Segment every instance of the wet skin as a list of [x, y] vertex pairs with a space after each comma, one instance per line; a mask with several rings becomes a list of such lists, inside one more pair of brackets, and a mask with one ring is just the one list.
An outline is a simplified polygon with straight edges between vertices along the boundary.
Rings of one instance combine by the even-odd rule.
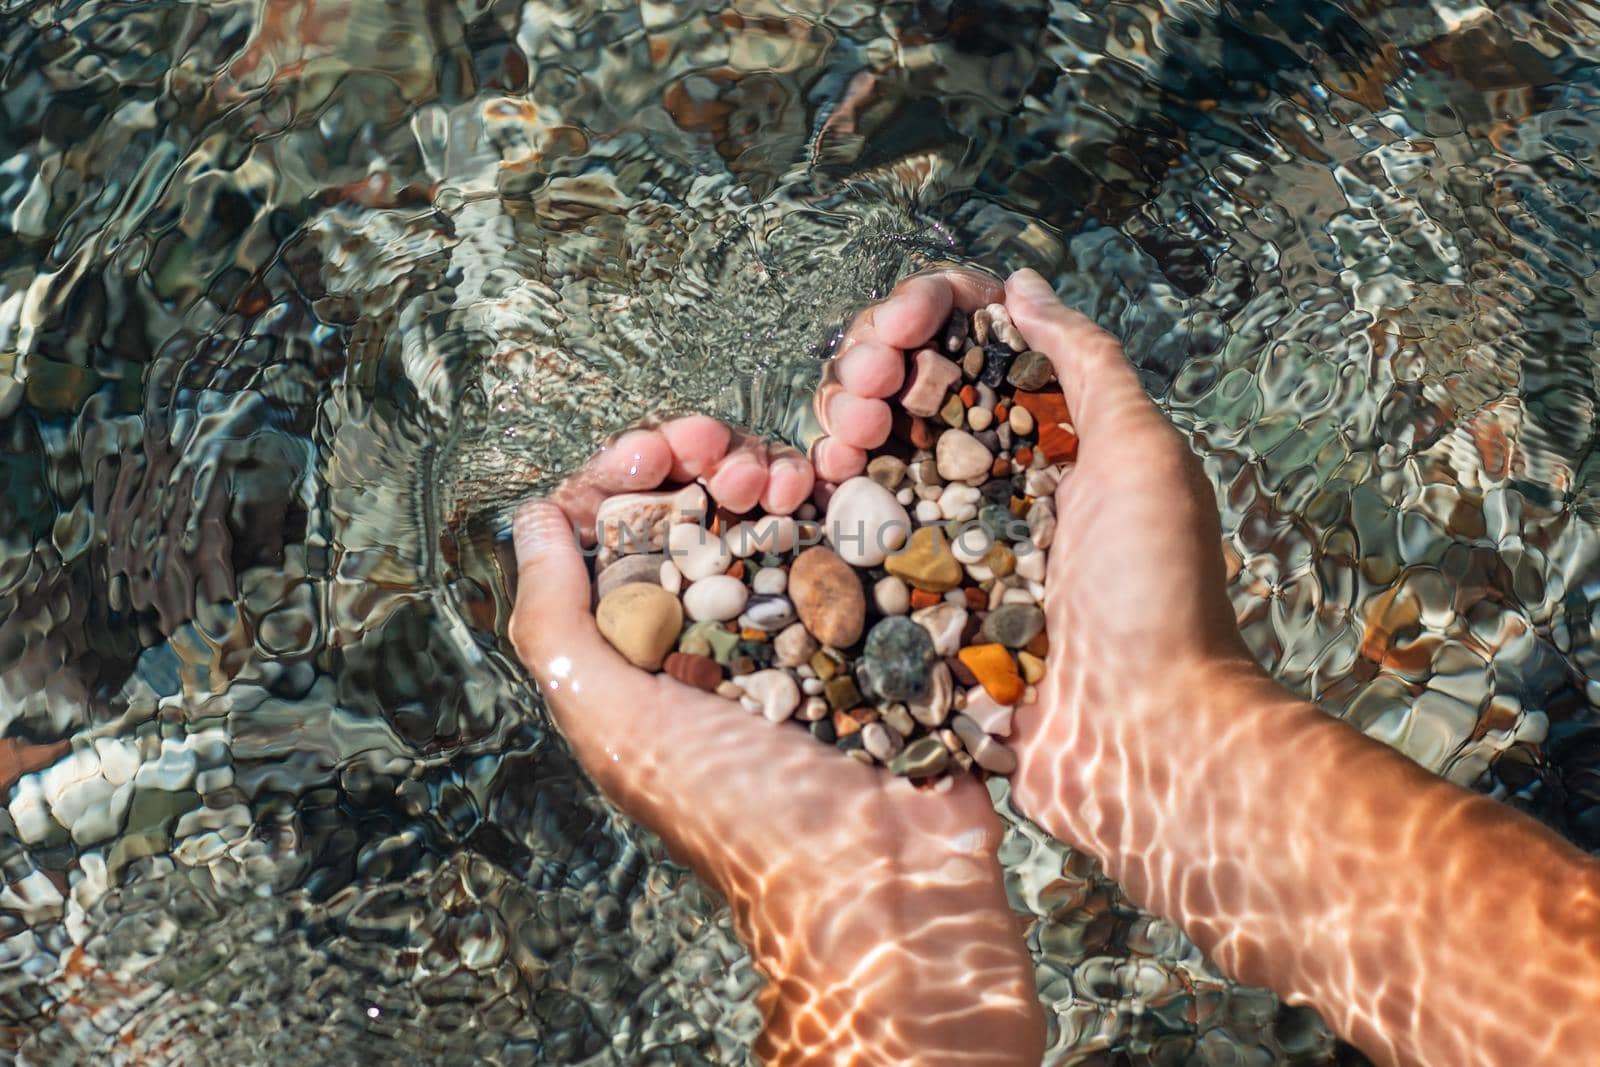
[[[1446, 783], [1277, 687], [1247, 654], [1226, 595], [1213, 491], [1191, 450], [1144, 393], [1120, 346], [1025, 270], [1004, 286], [973, 272], [947, 272], [910, 279], [853, 325], [816, 401], [826, 437], [812, 450], [817, 476], [834, 481], [856, 474], [888, 432], [887, 399], [899, 388], [905, 349], [924, 343], [951, 309], [1003, 299], [1028, 343], [1052, 358], [1080, 438], [1079, 459], [1057, 490], [1058, 529], [1047, 582], [1051, 650], [1037, 703], [1017, 711], [1013, 801], [1044, 828], [1096, 856], [1138, 902], [1177, 921], [1227, 972], [1317, 1008], [1341, 1034], [1381, 1064], [1569, 1064], [1593, 1058], [1600, 1036], [1600, 870], [1590, 858], [1519, 814]], [[580, 759], [608, 794], [730, 898], [743, 936], [766, 975], [768, 1024], [757, 1053], [770, 1062], [1038, 1063], [1042, 1030], [1027, 965], [992, 858], [998, 830], [983, 791], [967, 780], [946, 796], [918, 792], [837, 755], [794, 729], [776, 729], [730, 704], [628, 668], [593, 631], [585, 574], [565, 523], [586, 521], [603, 495], [700, 475], [779, 511], [802, 500], [811, 474], [795, 454], [772, 455], [702, 419], [622, 439], [555, 497], [526, 509], [517, 523], [522, 572], [513, 638]]]
[[518, 653], [543, 689], [558, 727], [596, 783], [622, 810], [659, 833], [669, 848], [729, 901], [740, 936], [768, 981], [761, 998], [765, 1025], [754, 1052], [765, 1063], [992, 1065], [1038, 1063], [1044, 1029], [1030, 962], [1007, 902], [995, 853], [1001, 830], [985, 789], [971, 778], [938, 795], [849, 760], [793, 727], [778, 727], [730, 702], [631, 667], [600, 636], [589, 613], [590, 588], [571, 525], [592, 526], [595, 506], [609, 494], [704, 477], [712, 497], [738, 511], [760, 501], [770, 512], [789, 513], [810, 495], [811, 469], [802, 456], [738, 437], [713, 419], [691, 418], [623, 436], [547, 501], [526, 506], [515, 521], [519, 596], [510, 634]]

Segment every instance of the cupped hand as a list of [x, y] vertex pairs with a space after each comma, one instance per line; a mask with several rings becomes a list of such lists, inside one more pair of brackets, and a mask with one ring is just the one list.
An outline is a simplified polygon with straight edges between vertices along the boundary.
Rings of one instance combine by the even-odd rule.
[[712, 419], [690, 418], [622, 436], [552, 496], [523, 506], [513, 526], [520, 574], [510, 633], [516, 651], [543, 691], [557, 726], [597, 785], [627, 814], [660, 834], [668, 849], [729, 900], [740, 936], [768, 981], [763, 997], [764, 1029], [755, 1053], [768, 1063], [1033, 1064], [1041, 1055], [1043, 1027], [1028, 956], [1008, 905], [995, 855], [1000, 829], [985, 789], [968, 778], [939, 794], [852, 761], [789, 724], [775, 725], [732, 702], [631, 666], [600, 636], [590, 611], [590, 582], [579, 547], [605, 497], [698, 478], [718, 503], [739, 512], [759, 503], [771, 513], [788, 513], [810, 494], [812, 469], [799, 454], [740, 437]]

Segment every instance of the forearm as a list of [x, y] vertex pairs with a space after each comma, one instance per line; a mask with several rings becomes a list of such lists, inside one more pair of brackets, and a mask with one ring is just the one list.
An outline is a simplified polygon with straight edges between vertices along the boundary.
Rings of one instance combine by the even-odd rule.
[[1382, 1063], [1534, 1064], [1576, 1061], [1600, 1046], [1593, 1008], [1600, 998], [1600, 883], [1594, 862], [1522, 815], [1431, 776], [1404, 758], [1282, 691], [1252, 670], [1189, 679], [1154, 698], [1168, 707], [1138, 709], [1099, 727], [1097, 737], [1079, 736], [1055, 772], [1056, 792], [1047, 802], [1036, 795], [1041, 776], [1030, 766], [1023, 803], [1038, 807], [1049, 828], [1095, 852], [1137, 901], [1177, 921], [1228, 972], [1320, 1010], [1334, 1027]]

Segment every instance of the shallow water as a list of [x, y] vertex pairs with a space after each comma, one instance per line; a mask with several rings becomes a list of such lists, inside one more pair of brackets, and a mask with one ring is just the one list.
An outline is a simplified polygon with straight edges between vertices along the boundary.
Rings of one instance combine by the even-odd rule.
[[[1526, 807], [1590, 849], [1600, 845], [1596, 400], [1599, 31], [1588, 8], [1568, 3], [765, 3], [86, 2], [0, 5], [0, 782], [0, 1046], [34, 1062], [741, 1062], [756, 981], [714, 900], [590, 793], [501, 642], [506, 605], [496, 536], [509, 503], [567, 472], [607, 434], [642, 415], [700, 408], [799, 440], [820, 357], [849, 314], [906, 272], [939, 259], [1045, 270], [1071, 301], [1126, 338], [1151, 390], [1194, 440], [1219, 491], [1236, 602], [1253, 646], [1281, 679], [1437, 771]], [[1171, 925], [1135, 911], [1086, 862], [1019, 824], [1003, 849], [1053, 1014], [1053, 1063], [1349, 1063], [1313, 1016], [1222, 980]]]

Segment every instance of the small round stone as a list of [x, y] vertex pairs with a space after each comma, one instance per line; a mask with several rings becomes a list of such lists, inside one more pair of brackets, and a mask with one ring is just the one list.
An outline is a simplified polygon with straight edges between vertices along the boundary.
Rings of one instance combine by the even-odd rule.
[[825, 546], [817, 545], [801, 553], [790, 567], [789, 596], [805, 626], [818, 641], [833, 648], [847, 648], [859, 640], [865, 623], [866, 604], [861, 580], [841, 556]]
[[781, 595], [787, 590], [788, 572], [783, 567], [763, 567], [756, 572], [751, 581], [751, 586], [754, 593], [761, 595]]
[[663, 672], [683, 683], [704, 691], [714, 693], [723, 680], [723, 671], [719, 664], [708, 656], [675, 652], [668, 655], [663, 664]]
[[993, 461], [993, 452], [972, 435], [960, 430], [951, 429], [939, 437], [936, 448], [936, 459], [939, 475], [948, 481], [965, 481], [986, 475]]
[[623, 585], [640, 582], [661, 585], [661, 569], [666, 557], [658, 554], [644, 554], [619, 557], [598, 574], [595, 581], [595, 595], [598, 601], [615, 589]]
[[808, 631], [803, 623], [796, 622], [782, 630], [773, 640], [773, 648], [778, 663], [783, 666], [797, 668], [807, 663], [819, 649], [818, 643]]
[[974, 431], [981, 431], [989, 429], [994, 423], [993, 413], [988, 409], [980, 407], [972, 407], [967, 412], [967, 422], [970, 429]]
[[1019, 436], [1024, 436], [1029, 434], [1033, 431], [1035, 423], [1033, 417], [1029, 411], [1021, 405], [1016, 405], [1008, 412], [1008, 425], [1011, 431]]
[[749, 597], [739, 618], [740, 629], [753, 629], [771, 633], [782, 630], [795, 622], [796, 614], [793, 606], [788, 598], [780, 595], [758, 595]]
[[766, 669], [733, 679], [742, 691], [741, 705], [753, 712], [758, 711], [771, 722], [781, 722], [787, 719], [800, 704], [801, 694], [798, 686], [789, 672], [779, 669]]
[[732, 561], [732, 554], [720, 536], [695, 523], [679, 523], [668, 528], [667, 535], [667, 546], [670, 557], [684, 577], [692, 582], [720, 574], [727, 570]]
[[[845, 563], [858, 567], [880, 566], [889, 554], [904, 544], [911, 531], [910, 516], [894, 495], [870, 478], [859, 476], [843, 482], [834, 492], [828, 503], [825, 534], [837, 554]], [[791, 583], [796, 578], [791, 571]]]
[[935, 657], [934, 643], [927, 630], [903, 616], [890, 616], [878, 622], [868, 634], [858, 672], [865, 685], [881, 700], [907, 702], [918, 700], [926, 694], [929, 684], [929, 672]]
[[863, 748], [879, 761], [887, 763], [904, 747], [904, 740], [900, 734], [892, 730], [881, 721], [867, 724], [861, 731]]
[[601, 600], [596, 610], [596, 626], [609, 643], [631, 663], [646, 670], [657, 671], [677, 640], [683, 623], [683, 609], [678, 599], [657, 585], [643, 582], [633, 582], [615, 588]]
[[692, 619], [699, 621], [724, 621], [736, 618], [743, 610], [749, 594], [746, 586], [739, 579], [724, 575], [716, 575], [692, 583], [682, 595], [683, 607]]
[[909, 611], [910, 591], [905, 581], [895, 575], [889, 575], [877, 582], [873, 589], [874, 601], [880, 613], [884, 615], [903, 615]]

